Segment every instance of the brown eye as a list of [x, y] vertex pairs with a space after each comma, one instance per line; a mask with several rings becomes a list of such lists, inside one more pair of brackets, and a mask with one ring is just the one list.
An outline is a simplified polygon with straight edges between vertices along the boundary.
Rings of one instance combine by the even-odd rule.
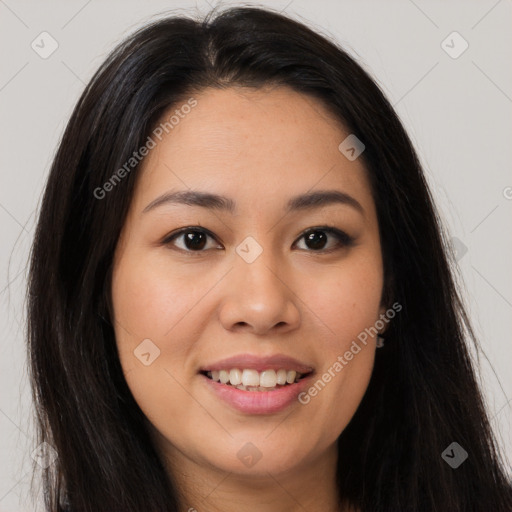
[[[342, 231], [335, 228], [327, 227], [319, 227], [307, 230], [298, 240], [304, 239], [306, 247], [299, 249], [317, 253], [329, 252], [351, 246], [354, 244], [355, 239]], [[208, 246], [208, 239], [216, 240], [213, 234], [201, 227], [187, 227], [180, 230], [167, 236], [163, 242], [164, 245], [171, 245], [184, 252], [193, 253], [201, 253], [213, 248], [222, 249], [221, 244]], [[334, 239], [330, 244], [330, 239]]]
[[[319, 227], [310, 229], [301, 236], [299, 240], [304, 239], [305, 241], [306, 248], [314, 252], [329, 252], [333, 250], [351, 246], [354, 244], [355, 239], [344, 232], [335, 228], [327, 227]], [[327, 247], [329, 240], [329, 236], [335, 239], [334, 244], [331, 244], [331, 247]]]
[[[163, 242], [164, 245], [174, 245], [180, 250], [188, 252], [201, 252], [212, 247], [207, 247], [208, 242], [208, 238], [214, 239], [214, 237], [208, 232], [202, 228], [189, 227], [179, 230], [179, 231], [168, 236]], [[179, 240], [183, 241], [179, 244], [174, 242]]]
[[206, 238], [206, 234], [198, 231], [191, 231], [184, 233], [184, 243], [187, 248], [191, 250], [200, 250], [204, 248], [206, 244], [207, 240]]
[[320, 231], [314, 231], [305, 235], [305, 242], [308, 247], [315, 250], [323, 249], [327, 242], [328, 238], [324, 232]]

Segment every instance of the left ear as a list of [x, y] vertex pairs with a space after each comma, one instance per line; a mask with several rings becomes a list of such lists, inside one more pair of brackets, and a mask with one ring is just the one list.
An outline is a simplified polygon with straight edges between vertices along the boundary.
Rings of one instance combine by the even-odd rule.
[[[381, 306], [379, 309], [379, 320], [380, 320], [382, 315], [386, 315], [385, 314], [388, 308], [386, 305], [381, 305]], [[383, 328], [379, 330], [379, 335], [381, 335], [387, 330], [388, 326], [388, 322], [382, 322], [384, 323], [384, 327]]]

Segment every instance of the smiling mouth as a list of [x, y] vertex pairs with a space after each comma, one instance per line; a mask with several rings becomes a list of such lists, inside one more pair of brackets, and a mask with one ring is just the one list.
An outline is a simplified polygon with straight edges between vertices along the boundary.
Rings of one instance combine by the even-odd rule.
[[257, 392], [266, 392], [275, 390], [292, 385], [298, 382], [303, 378], [311, 374], [313, 372], [303, 373], [297, 372], [293, 370], [280, 369], [276, 371], [272, 369], [259, 372], [252, 369], [244, 369], [242, 370], [235, 368], [228, 370], [201, 371], [200, 373], [215, 382], [244, 391]]

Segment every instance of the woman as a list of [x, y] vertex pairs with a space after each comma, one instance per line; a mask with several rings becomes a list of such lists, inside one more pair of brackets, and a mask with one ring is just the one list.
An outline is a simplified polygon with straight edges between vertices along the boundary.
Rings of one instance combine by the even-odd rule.
[[90, 82], [74, 110], [51, 168], [32, 251], [29, 291], [29, 358], [41, 439], [59, 455], [42, 473], [48, 511], [298, 511], [511, 511], [512, 487], [502, 466], [465, 342], [474, 338], [452, 278], [444, 236], [416, 154], [395, 112], [371, 78], [343, 50], [294, 20], [261, 8], [233, 8], [199, 22], [174, 16], [146, 26], [115, 49]]

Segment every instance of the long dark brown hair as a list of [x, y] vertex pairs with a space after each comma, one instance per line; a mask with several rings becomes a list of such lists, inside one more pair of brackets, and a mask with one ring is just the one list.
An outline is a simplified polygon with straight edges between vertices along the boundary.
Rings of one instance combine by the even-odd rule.
[[[512, 487], [503, 466], [477, 381], [468, 343], [477, 345], [452, 274], [448, 246], [416, 153], [393, 108], [371, 77], [342, 48], [300, 23], [267, 9], [238, 7], [211, 13], [202, 20], [175, 16], [153, 21], [116, 47], [90, 81], [74, 109], [55, 156], [44, 193], [31, 254], [28, 295], [28, 352], [39, 443], [48, 442], [59, 456], [42, 474], [47, 511], [98, 512], [178, 511], [177, 489], [164, 469], [162, 458], [151, 442], [145, 420], [126, 383], [118, 357], [111, 317], [110, 287], [113, 255], [133, 194], [138, 165], [101, 200], [95, 193], [141, 147], [164, 112], [205, 88], [286, 86], [321, 101], [366, 147], [362, 157], [370, 179], [378, 217], [385, 272], [384, 300], [400, 302], [402, 310], [389, 325], [384, 348], [378, 350], [371, 382], [356, 413], [339, 438], [340, 463], [337, 472], [340, 502], [350, 503], [364, 512], [443, 511], [511, 512]], [[454, 441], [468, 451], [468, 459], [455, 470], [440, 455]]]

